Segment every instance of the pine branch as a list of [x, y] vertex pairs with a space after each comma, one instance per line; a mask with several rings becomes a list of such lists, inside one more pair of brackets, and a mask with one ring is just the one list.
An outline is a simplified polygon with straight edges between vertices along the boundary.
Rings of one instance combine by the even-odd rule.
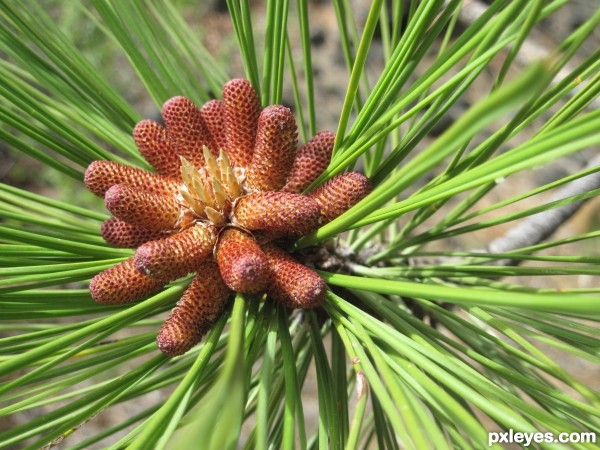
[[[488, 246], [488, 253], [506, 253], [521, 248], [535, 245], [547, 239], [553, 234], [580, 209], [587, 200], [583, 200], [537, 214], [532, 216], [513, 227], [502, 236], [491, 242]], [[600, 168], [599, 171], [576, 180], [568, 184], [558, 191], [550, 200], [553, 201], [588, 192], [594, 189], [600, 188]], [[586, 168], [600, 167], [600, 156], [596, 156], [587, 163]], [[495, 263], [499, 265], [518, 265], [523, 261], [513, 260], [502, 260]]]

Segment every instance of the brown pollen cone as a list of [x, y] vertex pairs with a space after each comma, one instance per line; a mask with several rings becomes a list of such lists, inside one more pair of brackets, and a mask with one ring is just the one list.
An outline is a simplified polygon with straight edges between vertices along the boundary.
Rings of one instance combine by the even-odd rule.
[[163, 280], [156, 279], [140, 273], [135, 269], [132, 257], [96, 275], [89, 284], [89, 288], [92, 298], [98, 303], [110, 305], [117, 305], [132, 302], [146, 297], [162, 288], [167, 282]]
[[320, 225], [320, 211], [317, 203], [309, 197], [297, 194], [282, 192], [257, 192], [239, 198], [234, 207], [234, 222], [242, 227], [253, 231], [258, 230], [262, 231], [273, 237], [297, 237], [314, 232]]
[[293, 115], [290, 109], [279, 105], [270, 105], [261, 112], [258, 122], [258, 126], [254, 151], [247, 175], [246, 185], [251, 189], [262, 191], [272, 191], [281, 189], [284, 185], [292, 167], [296, 153], [297, 139], [297, 126]]
[[298, 262], [285, 251], [278, 247], [272, 244], [266, 244], [263, 248], [271, 266], [272, 280], [267, 289], [267, 294], [287, 307], [297, 309], [315, 308], [321, 305], [325, 298], [327, 288], [323, 279], [313, 270]]
[[137, 270], [147, 275], [161, 279], [174, 280], [197, 270], [211, 254], [216, 240], [215, 226], [199, 223], [183, 231], [160, 240], [148, 242], [137, 248], [134, 258], [134, 263]]
[[205, 263], [198, 268], [199, 273], [193, 280], [159, 331], [157, 338], [158, 347], [165, 354], [169, 356], [177, 356], [185, 353], [199, 342], [212, 325], [219, 317], [226, 306], [230, 291], [221, 278], [218, 267], [214, 262], [210, 261]]
[[213, 142], [216, 148], [209, 148], [216, 156], [219, 150], [226, 149], [226, 140], [224, 120], [224, 105], [222, 101], [218, 100], [211, 100], [203, 105], [200, 109], [201, 115], [210, 133]]
[[334, 219], [365, 197], [371, 190], [370, 180], [358, 173], [347, 173], [334, 178], [309, 194], [301, 194], [326, 170], [331, 158], [336, 135], [329, 132], [320, 132], [298, 149], [298, 129], [292, 110], [281, 105], [271, 105], [262, 109], [259, 96], [248, 80], [234, 79], [223, 85], [222, 100], [211, 100], [198, 108], [190, 99], [180, 96], [171, 98], [162, 107], [164, 124], [144, 119], [134, 127], [133, 138], [141, 154], [155, 169], [155, 173], [111, 161], [94, 161], [85, 172], [85, 184], [91, 192], [104, 197], [105, 205], [114, 216], [102, 223], [101, 234], [108, 243], [120, 248], [135, 248], [135, 256], [93, 277], [88, 288], [96, 302], [110, 305], [131, 302], [145, 298], [162, 289], [168, 282], [196, 272], [192, 281], [160, 330], [156, 342], [163, 353], [170, 356], [182, 355], [197, 344], [223, 312], [232, 293], [265, 295], [290, 308], [316, 308], [324, 302], [328, 286], [317, 272], [298, 261], [280, 246], [286, 241], [312, 233], [321, 225]]
[[168, 138], [165, 128], [159, 124], [151, 120], [143, 120], [135, 126], [133, 133], [133, 137], [137, 147], [142, 155], [156, 170], [161, 175], [178, 179], [181, 177], [180, 172], [180, 158]]
[[202, 148], [206, 145], [209, 149], [214, 147], [210, 134], [200, 111], [189, 98], [181, 96], [170, 98], [163, 106], [162, 115], [164, 119], [169, 139], [176, 151], [178, 155], [183, 156], [197, 167], [204, 165], [204, 159]]
[[177, 192], [179, 188], [179, 184], [176, 180], [157, 174], [151, 173], [141, 169], [121, 164], [113, 161], [99, 160], [91, 163], [88, 167], [85, 173], [84, 180], [86, 186], [90, 191], [99, 196], [104, 196], [107, 190], [117, 184], [130, 186], [153, 193], [167, 195], [171, 195]]
[[122, 185], [115, 185], [106, 192], [105, 199], [105, 205], [110, 212], [117, 218], [133, 225], [155, 231], [168, 230], [172, 230], [175, 226], [180, 214], [180, 208], [174, 197], [150, 193], [133, 187]]
[[333, 178], [323, 185], [317, 188], [308, 195], [318, 203], [321, 213], [321, 217], [324, 223], [330, 222], [345, 212], [361, 200], [371, 192], [372, 186], [368, 178], [357, 172], [352, 172], [339, 175]]
[[166, 236], [164, 232], [146, 229], [134, 226], [116, 218], [112, 217], [103, 222], [101, 229], [101, 234], [107, 243], [120, 248], [135, 248], [144, 243], [153, 240], [159, 239]]
[[282, 190], [288, 192], [300, 193], [305, 189], [326, 169], [330, 161], [336, 134], [326, 131], [319, 133], [298, 149], [292, 168], [285, 185]]
[[229, 228], [222, 233], [216, 248], [216, 258], [222, 278], [227, 286], [236, 292], [245, 293], [257, 293], [263, 291], [269, 282], [270, 274], [269, 264], [266, 256], [252, 236], [245, 232], [234, 228]]
[[227, 144], [225, 149], [233, 165], [237, 167], [247, 168], [252, 158], [255, 142], [258, 119], [261, 109], [259, 99], [250, 82], [244, 79], [232, 79], [224, 85], [222, 93], [224, 105], [225, 129]]

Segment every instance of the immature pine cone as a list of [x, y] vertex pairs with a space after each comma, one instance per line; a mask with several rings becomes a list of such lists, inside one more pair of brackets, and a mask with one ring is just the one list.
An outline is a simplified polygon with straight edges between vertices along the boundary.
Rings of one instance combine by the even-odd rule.
[[109, 161], [95, 161], [86, 169], [85, 182], [89, 190], [105, 199], [106, 207], [114, 216], [103, 223], [101, 234], [113, 246], [137, 248], [133, 257], [97, 275], [90, 283], [91, 296], [98, 302], [115, 305], [140, 300], [158, 291], [171, 281], [191, 273], [197, 273], [159, 332], [157, 340], [160, 351], [171, 356], [181, 355], [197, 344], [223, 311], [232, 293], [263, 294], [291, 308], [315, 308], [324, 301], [327, 286], [315, 271], [295, 260], [282, 246], [285, 242], [313, 232], [321, 225], [334, 219], [366, 196], [372, 190], [368, 179], [357, 172], [341, 174], [305, 196], [302, 192], [325, 170], [330, 160], [334, 139], [333, 133], [322, 132], [297, 149], [297, 126], [292, 112], [284, 106], [274, 105], [261, 109], [258, 96], [248, 81], [235, 78], [224, 85], [222, 100], [211, 100], [199, 109], [186, 97], [174, 97], [165, 103], [162, 110], [165, 126], [149, 120], [139, 122], [133, 132], [134, 140], [143, 157], [155, 168], [155, 173]]

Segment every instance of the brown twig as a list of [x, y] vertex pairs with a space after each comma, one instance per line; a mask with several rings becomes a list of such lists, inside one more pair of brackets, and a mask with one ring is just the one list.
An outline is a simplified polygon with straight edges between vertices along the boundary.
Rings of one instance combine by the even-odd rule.
[[[580, 209], [587, 200], [583, 200], [536, 214], [522, 221], [512, 228], [502, 236], [492, 241], [488, 246], [488, 252], [496, 254], [509, 252], [517, 249], [535, 245], [547, 239], [553, 234]], [[586, 168], [592, 168], [597, 167], [599, 171], [573, 181], [562, 188], [552, 197], [551, 201], [559, 200], [572, 196], [582, 194], [600, 188], [600, 155], [587, 162]], [[507, 259], [499, 261], [495, 264], [504, 265], [518, 265], [521, 261]]]

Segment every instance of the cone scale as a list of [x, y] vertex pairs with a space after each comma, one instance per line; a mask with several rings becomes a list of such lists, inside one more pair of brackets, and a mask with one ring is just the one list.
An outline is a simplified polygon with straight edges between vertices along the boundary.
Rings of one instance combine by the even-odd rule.
[[145, 298], [151, 294], [156, 292], [166, 285], [165, 281], [142, 274], [135, 269], [133, 262], [133, 257], [119, 264], [98, 274], [91, 280], [89, 288], [92, 298], [99, 303], [109, 305], [118, 305], [132, 302]]
[[213, 226], [199, 223], [181, 232], [160, 240], [148, 242], [138, 247], [134, 257], [135, 266], [138, 271], [152, 277], [160, 279], [174, 280], [196, 271], [207, 258], [211, 255], [216, 238], [216, 231]]
[[265, 289], [270, 279], [270, 269], [268, 260], [265, 254], [258, 244], [250, 234], [231, 227], [224, 231], [220, 237], [216, 250], [216, 257], [222, 278], [227, 286], [236, 292], [245, 293], [259, 293]]
[[240, 198], [234, 208], [234, 222], [245, 228], [255, 231], [260, 230], [274, 237], [298, 237], [313, 232], [318, 228], [320, 221], [320, 211], [317, 203], [311, 198], [296, 194], [281, 192], [259, 192]]
[[214, 262], [207, 262], [199, 267], [199, 274], [193, 280], [162, 326], [157, 336], [157, 343], [160, 350], [168, 356], [177, 356], [185, 353], [199, 342], [217, 319], [225, 308], [231, 292], [221, 279], [218, 267]]

